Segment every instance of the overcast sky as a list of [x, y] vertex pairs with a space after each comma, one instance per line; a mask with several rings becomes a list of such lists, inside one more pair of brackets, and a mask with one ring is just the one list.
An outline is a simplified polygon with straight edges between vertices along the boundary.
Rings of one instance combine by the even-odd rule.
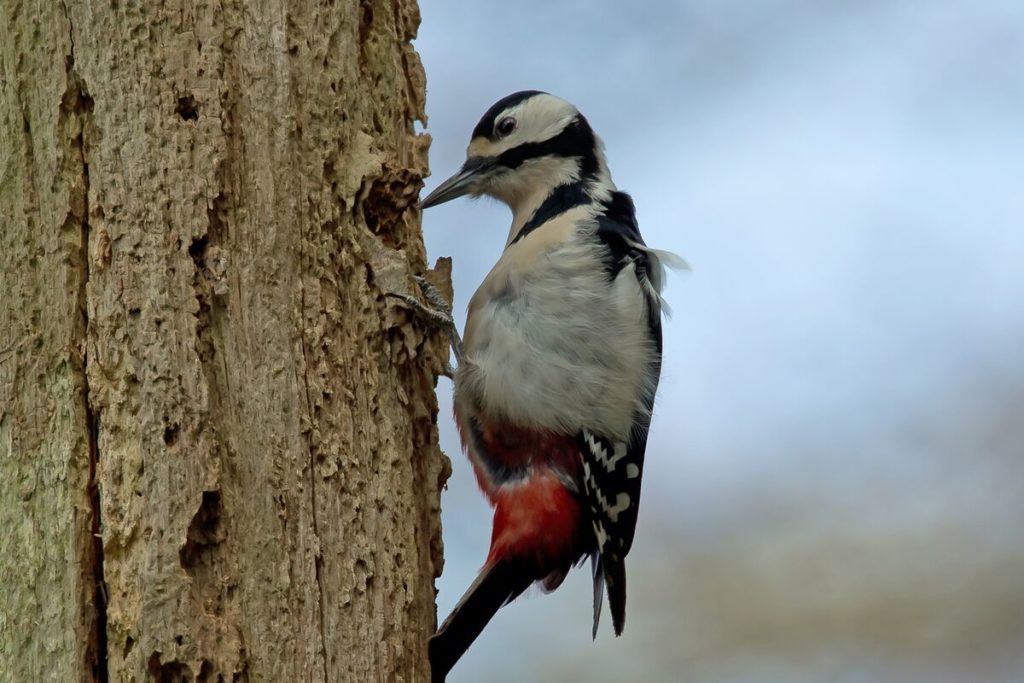
[[[665, 370], [648, 451], [643, 507], [630, 567], [630, 602], [625, 636], [614, 640], [607, 625], [591, 644], [587, 570], [577, 571], [556, 594], [523, 599], [502, 610], [451, 676], [452, 681], [588, 680], [785, 681], [1020, 681], [1024, 674], [1024, 414], [1024, 7], [1021, 0], [833, 1], [552, 2], [464, 3], [421, 0], [423, 22], [416, 44], [427, 70], [432, 187], [460, 165], [472, 127], [491, 102], [517, 89], [543, 89], [574, 102], [603, 138], [615, 182], [634, 196], [646, 242], [684, 256], [693, 272], [671, 276], [666, 294], [674, 313], [666, 328]], [[507, 208], [488, 200], [460, 200], [425, 212], [424, 227], [430, 257], [453, 255], [457, 315], [499, 254], [510, 222]], [[446, 570], [439, 582], [439, 619], [446, 615], [484, 561], [491, 513], [477, 491], [446, 409], [442, 414], [442, 443], [456, 470], [443, 497]], [[440, 384], [443, 405], [450, 406], [450, 384]]]

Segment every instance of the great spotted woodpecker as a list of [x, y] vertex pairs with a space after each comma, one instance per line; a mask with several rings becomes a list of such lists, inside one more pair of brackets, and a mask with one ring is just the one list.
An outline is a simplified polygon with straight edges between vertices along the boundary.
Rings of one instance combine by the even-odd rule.
[[458, 365], [454, 378], [454, 407], [461, 438], [479, 484], [495, 511], [490, 549], [482, 571], [429, 643], [434, 682], [442, 680], [500, 607], [514, 599], [535, 581], [548, 591], [559, 586], [572, 566], [591, 557], [594, 583], [593, 630], [596, 634], [606, 587], [615, 635], [623, 631], [626, 597], [625, 559], [634, 538], [648, 430], [660, 371], [663, 267], [678, 257], [646, 247], [639, 231], [631, 198], [613, 185], [600, 141], [583, 115], [563, 99], [536, 90], [509, 94], [489, 108], [474, 129], [464, 166], [421, 201], [424, 209], [464, 195], [489, 195], [509, 205], [513, 214], [504, 252], [470, 301], [463, 342], [453, 341]]

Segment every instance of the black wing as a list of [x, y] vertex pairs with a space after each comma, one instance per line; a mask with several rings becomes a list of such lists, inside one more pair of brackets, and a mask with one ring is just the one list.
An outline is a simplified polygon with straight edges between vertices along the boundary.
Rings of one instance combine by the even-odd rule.
[[[649, 278], [653, 264], [639, 232], [632, 200], [624, 193], [615, 192], [606, 204], [604, 213], [597, 218], [597, 235], [607, 247], [606, 267], [610, 278], [636, 276], [645, 295], [641, 305], [646, 306], [648, 327], [656, 352], [649, 369], [650, 379], [640, 407], [634, 416], [631, 436], [628, 442], [614, 442], [603, 436], [584, 429], [578, 435], [583, 468], [583, 487], [591, 518], [597, 547], [597, 557], [594, 568], [595, 590], [594, 634], [598, 623], [602, 585], [606, 582], [615, 633], [619, 636], [624, 625], [626, 588], [624, 558], [631, 548], [637, 520], [644, 459], [651, 415], [660, 370], [662, 343], [660, 302]], [[623, 273], [623, 269], [632, 263], [635, 267], [631, 273]]]
[[[637, 223], [633, 201], [628, 194], [621, 192], [613, 192], [610, 199], [603, 204], [603, 212], [597, 216], [597, 237], [607, 246], [605, 267], [611, 279], [618, 277], [622, 269], [628, 265], [634, 264], [636, 276], [645, 292], [654, 293], [657, 288], [653, 286], [651, 279], [654, 270], [658, 268], [647, 251]], [[661, 307], [660, 302], [656, 296], [647, 296], [645, 303], [647, 307], [649, 332], [656, 345], [659, 363], [662, 350]], [[655, 369], [655, 378], [660, 371], [660, 367]], [[650, 400], [653, 405], [653, 392]]]

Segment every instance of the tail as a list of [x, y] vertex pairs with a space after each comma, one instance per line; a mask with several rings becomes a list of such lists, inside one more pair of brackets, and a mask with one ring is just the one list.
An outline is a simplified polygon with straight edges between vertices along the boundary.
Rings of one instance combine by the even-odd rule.
[[591, 560], [593, 580], [593, 620], [592, 639], [596, 639], [602, 608], [604, 591], [605, 591], [604, 575], [601, 557], [598, 552], [594, 552], [591, 556]]
[[528, 572], [519, 571], [513, 563], [499, 562], [485, 567], [429, 642], [429, 656], [432, 674], [432, 683], [444, 683], [447, 674], [466, 651], [500, 608], [520, 595], [532, 582]]
[[596, 552], [592, 557], [594, 600], [593, 630], [592, 635], [596, 638], [602, 604], [603, 593], [607, 587], [608, 598], [615, 636], [621, 635], [624, 627], [626, 599], [626, 579], [624, 558], [616, 558], [610, 555], [602, 556]]

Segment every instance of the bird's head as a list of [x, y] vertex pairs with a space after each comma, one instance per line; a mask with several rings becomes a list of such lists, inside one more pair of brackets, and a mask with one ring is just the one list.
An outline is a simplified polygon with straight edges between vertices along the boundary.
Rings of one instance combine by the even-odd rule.
[[529, 211], [559, 186], [582, 183], [588, 191], [612, 188], [600, 142], [587, 121], [572, 104], [558, 97], [539, 91], [520, 91], [499, 100], [486, 111], [473, 131], [465, 162], [460, 170], [437, 187], [421, 202], [424, 209], [468, 194], [475, 197], [489, 195], [505, 203], [517, 214]]

